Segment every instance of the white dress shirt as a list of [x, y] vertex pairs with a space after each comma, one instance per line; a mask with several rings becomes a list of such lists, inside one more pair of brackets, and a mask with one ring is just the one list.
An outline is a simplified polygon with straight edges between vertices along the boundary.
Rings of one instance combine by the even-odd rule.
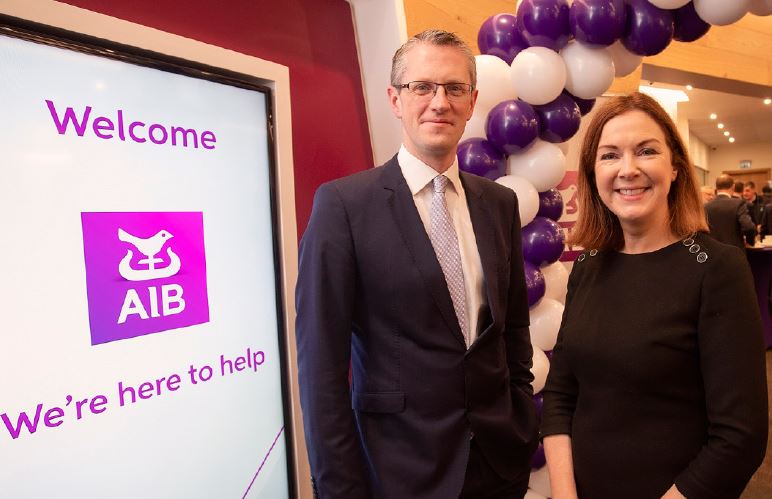
[[[465, 194], [459, 175], [458, 162], [455, 158], [453, 164], [443, 173], [450, 181], [451, 188], [446, 189], [445, 196], [448, 208], [458, 240], [465, 286], [467, 327], [470, 335], [469, 341], [470, 346], [478, 335], [477, 324], [480, 311], [486, 303], [482, 266]], [[438, 172], [411, 154], [403, 145], [398, 152], [398, 161], [403, 175], [411, 192], [419, 215], [428, 234], [431, 226], [430, 212], [433, 193], [432, 181]]]

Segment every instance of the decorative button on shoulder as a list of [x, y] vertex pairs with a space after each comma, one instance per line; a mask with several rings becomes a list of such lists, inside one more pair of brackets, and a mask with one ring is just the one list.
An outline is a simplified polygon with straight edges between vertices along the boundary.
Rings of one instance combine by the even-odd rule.
[[580, 262], [584, 261], [586, 257], [586, 255], [584, 252], [577, 257], [577, 261]]
[[687, 247], [690, 254], [696, 254], [696, 258], [699, 263], [704, 263], [708, 260], [708, 255], [705, 251], [701, 251], [701, 246], [695, 243], [695, 235], [697, 234], [692, 234], [682, 241], [682, 244]]
[[589, 253], [590, 256], [593, 257], [597, 255], [598, 251], [597, 249], [591, 249]]

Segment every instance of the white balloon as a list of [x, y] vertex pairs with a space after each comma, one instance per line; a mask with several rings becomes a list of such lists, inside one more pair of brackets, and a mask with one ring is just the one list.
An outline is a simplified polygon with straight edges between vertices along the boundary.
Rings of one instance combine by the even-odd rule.
[[532, 105], [543, 105], [555, 100], [561, 93], [566, 81], [566, 66], [558, 53], [545, 47], [530, 47], [517, 54], [511, 65], [511, 82], [519, 98]]
[[607, 50], [613, 61], [615, 70], [616, 77], [623, 77], [630, 74], [641, 64], [643, 57], [627, 50], [621, 42], [618, 39], [615, 43], [607, 47]]
[[538, 192], [543, 192], [557, 186], [564, 177], [566, 169], [566, 160], [565, 156], [557, 145], [538, 139], [531, 146], [517, 154], [509, 155], [508, 160], [507, 174], [520, 176], [526, 179], [535, 187]]
[[751, 0], [693, 0], [695, 10], [699, 17], [711, 25], [729, 25], [739, 20], [749, 11]]
[[523, 499], [547, 499], [547, 497], [537, 493], [534, 491], [530, 489], [528, 489], [523, 497]]
[[497, 178], [496, 182], [513, 190], [517, 196], [521, 223], [521, 227], [526, 225], [532, 221], [538, 212], [539, 206], [539, 197], [538, 192], [530, 182], [522, 177], [511, 175], [507, 175]]
[[614, 62], [610, 54], [605, 47], [594, 47], [573, 41], [560, 51], [566, 68], [566, 78], [565, 87], [571, 94], [584, 99], [592, 99], [601, 95], [612, 85], [615, 74]]
[[545, 353], [534, 345], [533, 350], [533, 364], [531, 370], [535, 380], [532, 383], [534, 394], [539, 393], [544, 388], [549, 368], [549, 361]]
[[687, 4], [691, 0], [649, 0], [650, 3], [662, 9], [677, 9]]
[[550, 485], [548, 469], [545, 465], [544, 467], [530, 473], [529, 482], [529, 488], [545, 497], [552, 497], [551, 485]]
[[467, 121], [464, 132], [459, 142], [463, 141], [467, 139], [477, 137], [482, 138], [486, 138], [485, 128], [487, 117], [487, 113], [478, 113], [477, 114], [477, 109], [471, 118]]
[[569, 273], [562, 262], [558, 261], [554, 263], [540, 268], [545, 280], [545, 285], [546, 289], [544, 297], [552, 299], [564, 304], [566, 296]]
[[477, 71], [477, 85], [478, 95], [476, 103], [476, 109], [478, 108], [486, 114], [497, 104], [503, 101], [515, 99], [517, 95], [514, 88], [511, 83], [509, 65], [504, 61], [498, 57], [490, 55], [475, 55]]
[[772, 15], [772, 0], [751, 0], [749, 8], [750, 13], [754, 14], [758, 16], [767, 16]]
[[530, 319], [530, 335], [532, 344], [542, 350], [548, 351], [553, 349], [556, 342], [564, 308], [563, 304], [551, 298], [542, 298], [536, 305], [531, 308], [529, 313]]

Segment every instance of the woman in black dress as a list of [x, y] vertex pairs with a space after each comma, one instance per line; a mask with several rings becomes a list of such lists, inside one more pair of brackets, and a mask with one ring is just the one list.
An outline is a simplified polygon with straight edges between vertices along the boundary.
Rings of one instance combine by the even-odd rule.
[[611, 99], [596, 112], [583, 143], [578, 180], [579, 218], [569, 239], [587, 249], [576, 261], [569, 280], [566, 306], [544, 394], [543, 438], [554, 499], [737, 498], [763, 459], [767, 440], [767, 397], [761, 321], [748, 265], [740, 249], [721, 244], [703, 233], [707, 228], [698, 189], [685, 147], [668, 115], [651, 97], [638, 93]]

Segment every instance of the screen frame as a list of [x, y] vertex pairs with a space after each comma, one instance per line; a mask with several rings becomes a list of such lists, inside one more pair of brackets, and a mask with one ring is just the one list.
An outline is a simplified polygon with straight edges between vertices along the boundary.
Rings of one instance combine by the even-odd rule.
[[[294, 328], [289, 327], [294, 316], [294, 308], [288, 309], [287, 290], [289, 285], [293, 286], [297, 270], [294, 265], [294, 274], [286, 272], [287, 256], [284, 251], [282, 223], [282, 205], [278, 171], [278, 142], [276, 136], [275, 91], [264, 78], [176, 56], [25, 19], [0, 12], [0, 35], [113, 60], [142, 67], [146, 67], [184, 76], [232, 86], [261, 93], [265, 102], [266, 135], [268, 158], [269, 196], [271, 215], [273, 261], [275, 280], [274, 284], [280, 369], [288, 493], [289, 498], [301, 497], [299, 491], [301, 482], [297, 453], [305, 448], [301, 441], [299, 445], [295, 426], [296, 416], [296, 392], [293, 388], [292, 352], [294, 348]], [[285, 282], [289, 276], [292, 283]]]

